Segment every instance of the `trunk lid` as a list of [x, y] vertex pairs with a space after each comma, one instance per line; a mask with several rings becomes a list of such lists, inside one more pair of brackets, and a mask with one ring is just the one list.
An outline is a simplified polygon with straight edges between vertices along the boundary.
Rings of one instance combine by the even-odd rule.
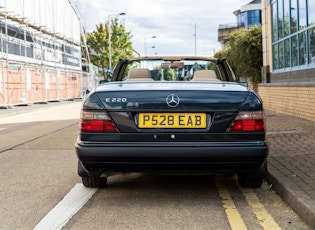
[[249, 89], [237, 83], [207, 83], [185, 82], [176, 82], [172, 83], [168, 82], [155, 82], [149, 83], [115, 83], [107, 84], [97, 89], [96, 93], [103, 104], [107, 111], [144, 112], [152, 111], [175, 112], [224, 112], [222, 111], [231, 112], [238, 111], [246, 99], [250, 92]]

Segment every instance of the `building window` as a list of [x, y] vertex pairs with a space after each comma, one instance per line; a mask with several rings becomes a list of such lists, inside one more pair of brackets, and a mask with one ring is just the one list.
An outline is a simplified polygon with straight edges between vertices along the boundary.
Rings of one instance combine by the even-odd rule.
[[281, 69], [285, 67], [284, 62], [285, 55], [284, 54], [284, 43], [282, 40], [279, 44], [279, 68], [281, 68]]
[[309, 37], [309, 62], [311, 63], [315, 63], [315, 29], [314, 27], [310, 29], [308, 33]]
[[254, 10], [252, 11], [248, 11], [248, 25], [251, 26], [256, 25], [260, 25], [261, 19], [261, 11], [259, 10]]
[[307, 19], [306, 12], [306, 0], [298, 0], [299, 12], [299, 29], [302, 30], [306, 28], [306, 17]]
[[260, 25], [261, 23], [261, 10], [250, 10], [252, 11], [247, 11], [242, 13], [238, 15], [238, 21], [240, 24], [244, 24], [245, 28], [248, 29], [249, 29], [250, 26]]
[[296, 35], [292, 37], [292, 67], [297, 66], [298, 64], [298, 45], [297, 40], [298, 42], [297, 35]]
[[285, 59], [285, 67], [291, 67], [291, 46], [290, 39], [286, 39], [284, 42], [284, 47], [285, 51], [284, 49], [285, 57], [284, 55]]
[[297, 6], [297, 1], [299, 0], [291, 0], [291, 6], [289, 5], [291, 17], [291, 33], [293, 33], [297, 32], [298, 25], [298, 21]]
[[272, 33], [273, 55], [273, 69], [279, 71], [283, 71], [289, 68], [298, 68], [305, 67], [303, 68], [315, 67], [315, 1], [305, 0], [271, 0], [272, 20]]
[[309, 0], [308, 3], [308, 25], [310, 26], [315, 25], [315, 1], [313, 0]]
[[277, 2], [276, 2], [272, 4], [272, 35], [273, 41], [277, 41], [278, 39], [278, 21], [277, 17], [278, 19], [277, 10]]
[[299, 61], [299, 65], [305, 65], [307, 63], [306, 60], [306, 52], [307, 54], [306, 45], [306, 39], [305, 32], [303, 32], [299, 34], [299, 45], [300, 43], [299, 50], [300, 48], [299, 57], [300, 57]]
[[278, 66], [279, 60], [279, 56], [278, 47], [278, 43], [274, 45], [273, 46], [273, 63], [274, 69], [278, 69], [280, 67]]
[[278, 2], [278, 13], [277, 17], [278, 25], [278, 33], [279, 39], [283, 38], [283, 27], [284, 29], [283, 21], [284, 17], [283, 19], [283, 1], [281, 0], [279, 1]]
[[239, 25], [245, 25], [245, 17], [244, 13], [242, 13], [237, 16], [238, 24]]
[[289, 36], [290, 34], [290, 6], [289, 1], [284, 1], [283, 4], [283, 19], [284, 33], [284, 37]]

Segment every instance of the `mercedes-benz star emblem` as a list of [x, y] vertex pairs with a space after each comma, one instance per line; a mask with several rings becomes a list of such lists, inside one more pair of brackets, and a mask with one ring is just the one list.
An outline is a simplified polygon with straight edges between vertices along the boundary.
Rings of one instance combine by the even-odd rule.
[[176, 107], [178, 106], [180, 101], [179, 97], [175, 94], [171, 94], [167, 96], [166, 101], [167, 105], [170, 107]]

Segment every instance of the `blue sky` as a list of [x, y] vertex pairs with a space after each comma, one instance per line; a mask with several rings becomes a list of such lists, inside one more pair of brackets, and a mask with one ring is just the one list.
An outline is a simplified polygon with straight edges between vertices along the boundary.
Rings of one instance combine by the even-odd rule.
[[118, 17], [125, 23], [126, 31], [130, 31], [133, 37], [132, 41], [134, 49], [144, 56], [145, 46], [147, 55], [195, 55], [195, 46], [194, 25], [196, 25], [197, 56], [210, 56], [221, 49], [221, 45], [217, 42], [218, 30], [219, 24], [223, 24], [236, 23], [236, 17], [233, 12], [239, 9], [244, 5], [248, 4], [252, 0], [197, 0], [193, 1], [189, 0], [134, 0], [130, 1], [124, 0], [80, 0], [81, 8], [81, 17], [82, 25], [90, 32], [94, 30], [97, 24], [107, 22], [109, 15], [113, 16], [123, 12], [127, 15]]

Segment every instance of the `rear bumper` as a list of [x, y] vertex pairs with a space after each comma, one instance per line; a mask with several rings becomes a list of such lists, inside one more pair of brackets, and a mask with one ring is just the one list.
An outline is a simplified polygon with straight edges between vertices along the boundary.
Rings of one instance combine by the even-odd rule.
[[117, 172], [235, 172], [254, 171], [259, 169], [267, 159], [268, 153], [268, 147], [264, 141], [231, 143], [227, 142], [206, 142], [198, 143], [194, 142], [172, 143], [151, 143], [147, 142], [141, 143], [130, 142], [120, 143], [93, 143], [81, 142], [78, 138], [75, 147], [77, 156], [87, 172], [91, 172], [96, 169], [100, 169]]

